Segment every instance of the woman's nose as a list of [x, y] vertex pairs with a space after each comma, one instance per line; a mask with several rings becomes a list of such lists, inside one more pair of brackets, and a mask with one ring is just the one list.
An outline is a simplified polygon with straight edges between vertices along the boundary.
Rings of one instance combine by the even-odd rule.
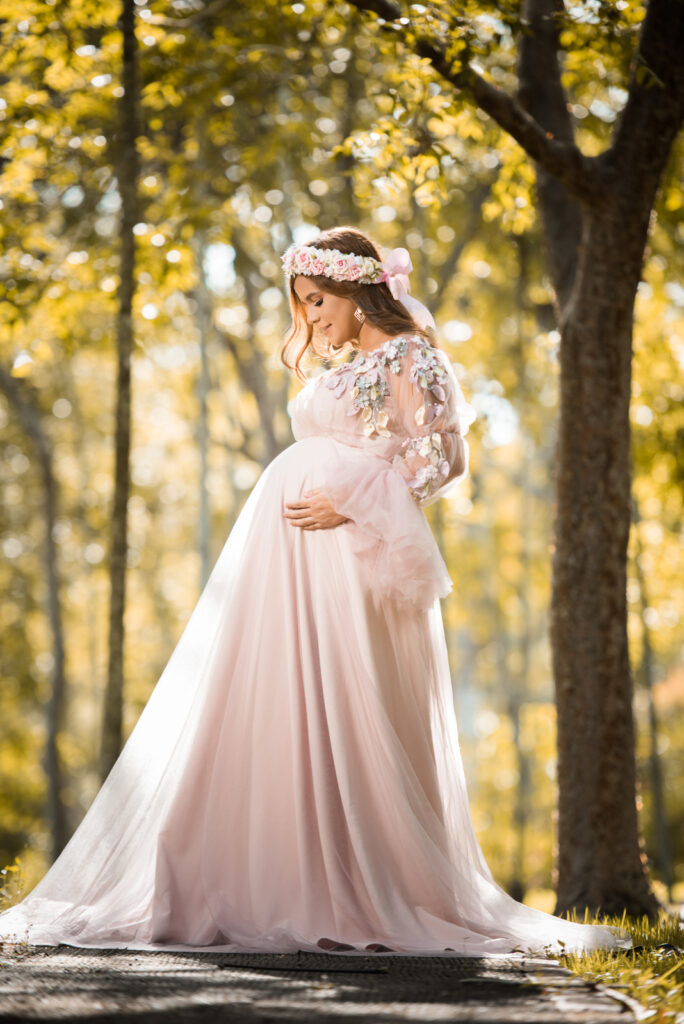
[[310, 308], [307, 312], [307, 319], [310, 324], [314, 324], [318, 321], [319, 317], [318, 311], [314, 308]]

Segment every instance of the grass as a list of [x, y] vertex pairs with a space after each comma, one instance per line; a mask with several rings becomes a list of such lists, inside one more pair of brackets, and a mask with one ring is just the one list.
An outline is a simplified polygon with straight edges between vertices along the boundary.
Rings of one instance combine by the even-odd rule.
[[19, 902], [23, 899], [38, 881], [46, 868], [40, 860], [34, 864], [25, 857], [16, 856], [13, 863], [5, 866], [0, 871], [0, 912]]
[[653, 1024], [684, 1024], [684, 921], [676, 915], [663, 912], [657, 920], [651, 921], [646, 918], [613, 917], [609, 918], [584, 918], [586, 922], [614, 925], [624, 928], [631, 934], [634, 949], [613, 951], [602, 950], [584, 954], [566, 954], [556, 957], [562, 965], [583, 978], [621, 991], [641, 1004], [646, 1011], [641, 1019]]
[[0, 912], [19, 901], [21, 897], [23, 886], [21, 882], [21, 861], [17, 856], [13, 864], [5, 866], [0, 872]]

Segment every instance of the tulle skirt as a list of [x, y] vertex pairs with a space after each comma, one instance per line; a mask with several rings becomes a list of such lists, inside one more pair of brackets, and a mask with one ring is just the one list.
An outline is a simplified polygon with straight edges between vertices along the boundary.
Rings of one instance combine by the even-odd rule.
[[[396, 599], [396, 587], [374, 586], [372, 546], [353, 521], [327, 530], [301, 530], [281, 515], [286, 505], [368, 455], [326, 437], [298, 440], [267, 467], [244, 505], [191, 616], [128, 741], [69, 844], [31, 893], [0, 916], [0, 939], [104, 948], [285, 952], [299, 950], [357, 953], [377, 944], [399, 954], [486, 955], [619, 945], [627, 941], [616, 930], [570, 923], [517, 903], [494, 882], [473, 830], [460, 753], [439, 597], [413, 604]], [[425, 551], [426, 564], [434, 564], [434, 551]]]

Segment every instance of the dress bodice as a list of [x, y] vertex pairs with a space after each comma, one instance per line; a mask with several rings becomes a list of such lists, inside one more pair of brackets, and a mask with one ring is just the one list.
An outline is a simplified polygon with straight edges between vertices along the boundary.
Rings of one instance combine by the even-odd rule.
[[447, 356], [421, 335], [407, 334], [392, 338], [370, 352], [359, 352], [353, 360], [319, 374], [309, 382], [288, 405], [296, 441], [313, 436], [327, 436], [355, 448], [360, 448], [393, 462], [409, 484], [416, 500], [423, 504], [435, 499], [446, 484], [463, 475], [467, 468], [467, 445], [462, 439], [475, 415], [472, 407], [466, 402]]

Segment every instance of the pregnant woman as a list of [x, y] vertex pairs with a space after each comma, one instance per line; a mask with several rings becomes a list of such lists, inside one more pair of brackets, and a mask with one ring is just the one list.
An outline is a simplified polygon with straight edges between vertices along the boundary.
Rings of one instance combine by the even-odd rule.
[[[616, 929], [568, 922], [515, 902], [493, 881], [473, 829], [462, 768], [440, 602], [453, 585], [422, 510], [468, 472], [467, 429], [473, 417], [448, 359], [432, 342], [432, 317], [408, 292], [409, 254], [396, 249], [384, 264], [372, 240], [353, 228], [323, 232], [313, 243], [291, 246], [283, 258], [294, 321], [281, 358], [305, 384], [289, 406], [295, 442], [270, 463], [251, 492], [175, 648], [122, 752], [68, 845], [30, 895], [0, 916], [0, 937], [37, 944], [160, 949], [364, 952], [453, 956], [616, 946], [627, 941]], [[307, 381], [299, 363], [310, 346], [318, 355], [336, 352], [347, 360]]]

